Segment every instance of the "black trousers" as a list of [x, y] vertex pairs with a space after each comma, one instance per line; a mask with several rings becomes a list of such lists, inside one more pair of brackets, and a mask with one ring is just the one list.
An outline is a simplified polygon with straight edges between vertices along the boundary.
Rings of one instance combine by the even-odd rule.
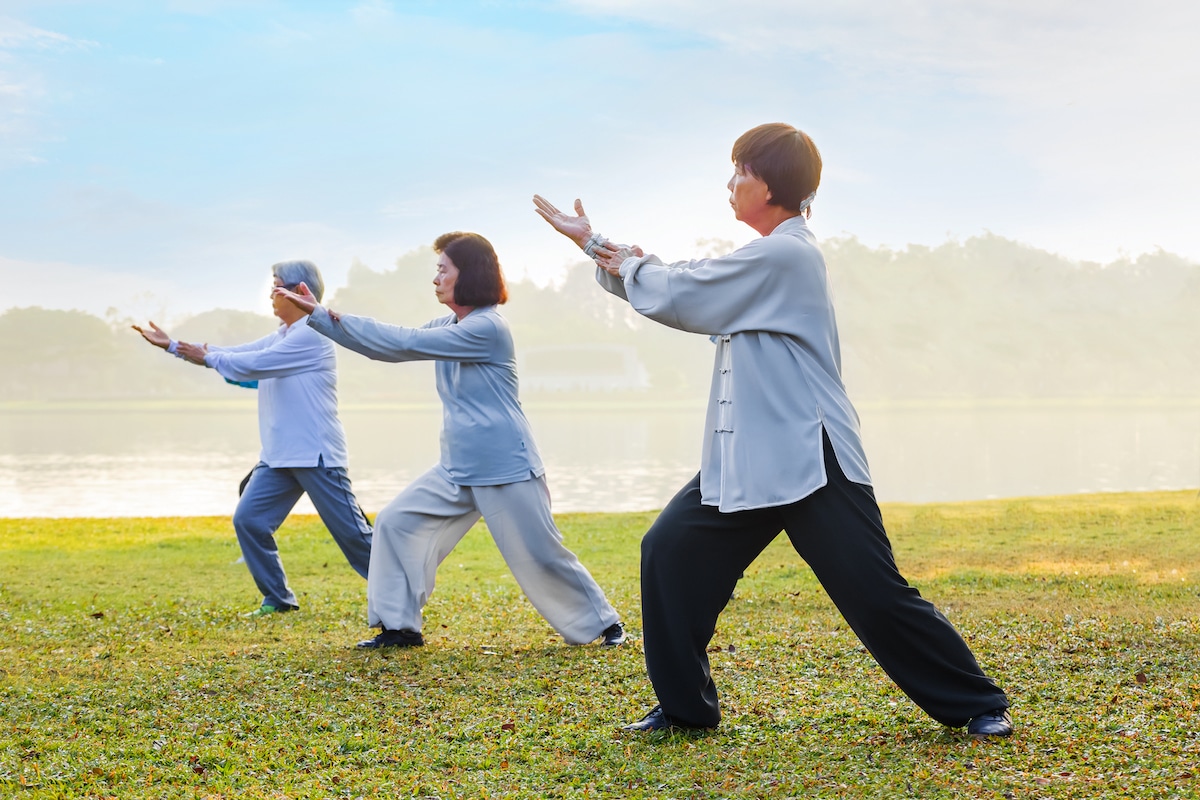
[[796, 551], [806, 561], [853, 631], [894, 682], [921, 708], [937, 721], [954, 728], [989, 710], [1008, 707], [1007, 695], [982, 671], [969, 648], [949, 621], [899, 574], [871, 487], [849, 481], [839, 466], [827, 436], [823, 449], [829, 483], [813, 494], [791, 505], [729, 513], [701, 504], [698, 475], [674, 497], [642, 539], [641, 582], [644, 646], [648, 673], [663, 711], [672, 719], [692, 726], [715, 727], [720, 719], [717, 690], [711, 676], [706, 649], [715, 631], [717, 618], [729, 600], [740, 575], [781, 531], [786, 531]]

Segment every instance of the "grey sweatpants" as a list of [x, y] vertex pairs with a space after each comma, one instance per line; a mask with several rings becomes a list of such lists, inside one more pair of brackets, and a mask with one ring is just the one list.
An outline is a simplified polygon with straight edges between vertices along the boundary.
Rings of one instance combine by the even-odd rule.
[[368, 623], [392, 630], [421, 631], [422, 609], [434, 590], [436, 569], [482, 515], [502, 556], [527, 598], [544, 618], [570, 644], [583, 644], [593, 640], [620, 618], [590, 574], [564, 543], [551, 515], [550, 496], [544, 477], [496, 486], [460, 486], [449, 481], [435, 468], [420, 476], [377, 515], [368, 580]]

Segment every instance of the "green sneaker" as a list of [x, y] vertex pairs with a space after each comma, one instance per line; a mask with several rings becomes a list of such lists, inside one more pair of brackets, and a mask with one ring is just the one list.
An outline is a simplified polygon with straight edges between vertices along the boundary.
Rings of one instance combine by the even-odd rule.
[[258, 608], [251, 612], [242, 615], [243, 617], [253, 619], [267, 616], [278, 613], [283, 613], [293, 610], [289, 607], [278, 607], [268, 604], [263, 604]]

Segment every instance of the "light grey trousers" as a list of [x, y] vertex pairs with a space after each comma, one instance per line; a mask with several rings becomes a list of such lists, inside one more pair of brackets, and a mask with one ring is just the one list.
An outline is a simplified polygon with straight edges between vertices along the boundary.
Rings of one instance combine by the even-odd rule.
[[447, 481], [435, 467], [415, 480], [382, 510], [376, 518], [368, 581], [368, 623], [392, 630], [421, 631], [423, 608], [434, 590], [436, 569], [482, 515], [504, 560], [527, 598], [542, 616], [570, 644], [583, 644], [595, 639], [620, 618], [588, 571], [565, 545], [552, 517], [550, 497], [544, 477], [496, 486], [463, 486]]

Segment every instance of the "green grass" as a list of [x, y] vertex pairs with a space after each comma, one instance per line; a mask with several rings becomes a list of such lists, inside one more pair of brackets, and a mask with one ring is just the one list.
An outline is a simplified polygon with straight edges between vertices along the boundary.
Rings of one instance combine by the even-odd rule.
[[[482, 528], [473, 531], [444, 564], [426, 615], [427, 647], [414, 651], [359, 652], [351, 644], [364, 636], [364, 589], [315, 518], [294, 518], [281, 533], [282, 550], [303, 611], [254, 622], [240, 617], [259, 602], [225, 519], [0, 520], [0, 796], [39, 798], [560, 797], [1200, 798], [1200, 501], [1194, 491], [884, 507], [901, 571], [951, 618], [1014, 702], [1016, 737], [981, 743], [940, 727], [914, 707], [869, 659], [783, 536], [751, 567], [720, 623], [711, 655], [726, 714], [722, 728], [709, 735], [618, 736], [614, 729], [653, 705], [638, 640], [618, 650], [564, 646], [522, 597]], [[566, 539], [604, 587], [634, 633], [638, 633], [637, 544], [653, 514], [561, 516]]]

